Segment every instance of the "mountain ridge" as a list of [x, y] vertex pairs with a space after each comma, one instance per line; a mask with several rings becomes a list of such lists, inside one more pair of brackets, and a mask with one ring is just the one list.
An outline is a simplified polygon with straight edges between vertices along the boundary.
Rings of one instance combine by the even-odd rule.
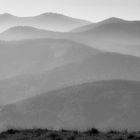
[[107, 80], [102, 81], [86, 83], [75, 86], [68, 87], [55, 91], [53, 91], [39, 95], [33, 97], [26, 100], [21, 101], [14, 104], [3, 106], [0, 115], [0, 122], [3, 122], [3, 127], [10, 126], [24, 128], [32, 128], [32, 124], [37, 127], [41, 127], [43, 128], [47, 127], [57, 129], [67, 128], [68, 129], [81, 129], [81, 128], [85, 129], [89, 128], [94, 127], [102, 129], [109, 129], [110, 127], [116, 129], [123, 129], [127, 128], [129, 130], [136, 130], [139, 128], [140, 124], [138, 121], [140, 115], [138, 110], [138, 106], [140, 97], [139, 93], [140, 87], [140, 81], [118, 80]]
[[0, 15], [0, 21], [1, 21], [0, 25], [1, 29], [0, 32], [2, 32], [8, 29], [9, 28], [16, 26], [32, 26], [37, 28], [49, 30], [62, 32], [66, 32], [74, 28], [89, 24], [90, 23], [92, 22], [80, 19], [72, 18], [61, 14], [53, 13], [46, 13], [35, 16], [27, 17], [20, 17], [12, 15], [8, 13], [5, 13]]

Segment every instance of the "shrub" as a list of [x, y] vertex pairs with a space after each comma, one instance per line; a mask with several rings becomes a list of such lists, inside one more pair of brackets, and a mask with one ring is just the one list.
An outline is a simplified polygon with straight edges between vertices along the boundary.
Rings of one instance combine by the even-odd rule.
[[78, 135], [79, 133], [79, 131], [75, 131], [77, 130], [73, 131], [72, 131], [74, 135]]
[[61, 140], [60, 136], [57, 134], [53, 132], [49, 134], [48, 137], [52, 140]]
[[19, 131], [20, 130], [11, 129], [7, 130], [8, 131], [1, 133], [4, 134], [15, 134], [21, 132]]
[[86, 132], [86, 133], [91, 135], [94, 134], [99, 134], [99, 130], [95, 128], [92, 128], [92, 129]]
[[135, 135], [131, 134], [127, 136], [127, 139], [134, 139], [135, 137]]
[[115, 130], [111, 130], [107, 133], [110, 134], [119, 134], [120, 132]]
[[68, 140], [75, 140], [75, 136], [71, 136], [66, 139]]

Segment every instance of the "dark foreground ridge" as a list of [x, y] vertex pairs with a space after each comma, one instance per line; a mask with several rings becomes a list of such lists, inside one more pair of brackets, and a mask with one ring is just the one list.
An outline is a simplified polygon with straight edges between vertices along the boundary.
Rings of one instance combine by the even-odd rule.
[[107, 132], [101, 132], [98, 130], [94, 128], [91, 128], [93, 129], [84, 132], [72, 130], [57, 130], [39, 129], [10, 129], [6, 131], [1, 133], [0, 136], [0, 140], [140, 140], [140, 132], [134, 132], [120, 131], [122, 132], [112, 130]]

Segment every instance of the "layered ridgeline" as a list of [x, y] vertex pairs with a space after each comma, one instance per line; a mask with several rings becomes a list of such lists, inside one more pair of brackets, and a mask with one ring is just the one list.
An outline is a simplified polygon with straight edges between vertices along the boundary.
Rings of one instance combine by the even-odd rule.
[[29, 97], [33, 95], [64, 87], [72, 85], [76, 85], [87, 82], [92, 81], [119, 79], [136, 80], [140, 80], [140, 74], [139, 76], [140, 66], [140, 58], [135, 56], [118, 54], [119, 53], [111, 53], [98, 50], [72, 41], [66, 40], [42, 39], [36, 40], [29, 40], [10, 42], [1, 42], [0, 61], [1, 66], [0, 73], [0, 89], [1, 93], [0, 96], [0, 100], [1, 104], [5, 104], [11, 102], [21, 99]]
[[127, 54], [134, 54], [139, 56], [140, 55], [139, 51], [140, 39], [140, 21], [128, 21], [116, 18], [111, 18], [100, 22], [96, 24], [93, 24], [82, 27], [75, 30], [76, 31], [78, 32], [80, 36], [83, 36], [82, 39], [84, 44], [85, 42], [89, 45], [93, 45], [97, 47], [108, 51], [123, 52]]
[[32, 127], [38, 127], [45, 128], [43, 127], [53, 128], [82, 129], [86, 129], [94, 126], [95, 127], [103, 129], [108, 129], [112, 128], [123, 129], [135, 130], [139, 129], [140, 125], [139, 119], [140, 115], [139, 109], [140, 103], [139, 104], [140, 96], [139, 92], [140, 90], [140, 82], [119, 80], [109, 81], [105, 81], [86, 83], [81, 85], [73, 86], [58, 90], [39, 95], [26, 100], [21, 101], [14, 104], [7, 105], [1, 108], [0, 117], [0, 123], [1, 127], [5, 127], [9, 126], [29, 128]]
[[[6, 103], [12, 99], [16, 100], [19, 98], [28, 97], [37, 93], [42, 93], [42, 91], [47, 91], [51, 89], [55, 89], [59, 84], [63, 86], [67, 83], [73, 82], [74, 75], [69, 75], [63, 76], [64, 72], [68, 72], [65, 70], [68, 68], [67, 65], [75, 65], [78, 63], [80, 63], [91, 56], [96, 55], [103, 52], [98, 50], [72, 41], [66, 40], [43, 39], [29, 40], [10, 42], [0, 42], [0, 63], [1, 67], [0, 72], [0, 103]], [[66, 81], [63, 82], [63, 78], [66, 78]], [[78, 73], [77, 69], [74, 73]], [[72, 81], [69, 80], [72, 78]], [[59, 82], [60, 79], [60, 84]]]
[[[102, 128], [124, 128], [135, 129], [140, 127], [138, 120], [139, 116], [139, 98], [140, 64], [140, 21], [127, 21], [115, 18], [111, 18], [101, 22], [88, 25], [90, 22], [72, 19], [61, 15], [53, 14], [44, 14], [36, 17], [22, 18], [15, 17], [8, 14], [5, 14], [0, 16], [1, 23], [6, 30], [7, 26], [9, 29], [0, 34], [0, 103], [1, 107], [0, 112], [0, 126], [1, 128], [9, 126], [46, 127], [52, 127], [59, 128], [63, 127], [70, 128], [86, 128], [95, 126]], [[24, 21], [34, 19], [34, 21], [23, 25], [15, 25], [15, 20], [19, 19]], [[71, 22], [75, 21], [74, 24], [66, 24], [67, 28], [64, 24], [67, 20]], [[10, 21], [4, 21], [5, 17]], [[71, 31], [69, 32], [62, 33], [62, 31]], [[51, 20], [47, 17], [51, 15]], [[9, 28], [9, 24], [13, 27]], [[63, 24], [59, 21], [64, 21]], [[47, 18], [50, 22], [46, 21]]]
[[29, 26], [15, 26], [17, 27], [13, 27], [5, 31], [0, 34], [0, 40], [7, 41], [16, 41], [28, 39], [39, 39], [43, 38], [41, 39], [46, 38], [65, 39], [69, 37], [69, 35], [67, 33], [57, 32], [45, 30], [36, 28]]
[[59, 32], [55, 32], [44, 30], [42, 30], [35, 28], [27, 26], [21, 26], [13, 27], [0, 34], [0, 39], [3, 40], [9, 41], [16, 40], [42, 38], [66, 39], [69, 39], [90, 46], [95, 47], [102, 50], [127, 54], [138, 56], [140, 56], [140, 52], [139, 48], [140, 42], [140, 21], [128, 21], [116, 18], [111, 18], [97, 23], [93, 23], [79, 28], [71, 31], [72, 32], [64, 32], [66, 33]]
[[67, 31], [71, 30], [78, 27], [86, 25], [90, 23], [92, 23], [91, 22], [79, 19], [72, 18], [67, 16], [55, 13], [45, 13], [37, 16], [29, 17], [19, 17], [6, 13], [0, 15], [0, 32], [1, 32], [8, 29], [12, 27], [19, 26], [30, 26], [38, 28], [47, 30], [60, 31], [64, 32]]

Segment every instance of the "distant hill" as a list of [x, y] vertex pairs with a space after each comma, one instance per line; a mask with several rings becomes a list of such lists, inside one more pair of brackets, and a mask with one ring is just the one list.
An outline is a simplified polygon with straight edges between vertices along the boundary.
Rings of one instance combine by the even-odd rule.
[[65, 33], [57, 32], [49, 31], [36, 28], [29, 26], [15, 26], [17, 27], [13, 27], [5, 31], [0, 34], [0, 40], [9, 41], [16, 41], [28, 39], [36, 39], [51, 38], [61, 38], [59, 39], [63, 38], [65, 39], [64, 37], [60, 37], [65, 35]]
[[[140, 45], [140, 21], [127, 21], [122, 19], [116, 18], [110, 18], [103, 21], [96, 23], [91, 24], [77, 29], [70, 33], [77, 34], [77, 39], [79, 42], [87, 44], [91, 46], [95, 46], [103, 50], [128, 54], [139, 56], [140, 56], [140, 51], [138, 46]], [[75, 36], [74, 38], [76, 38]]]
[[[103, 21], [101, 23], [100, 22], [96, 28], [91, 29], [84, 32], [88, 34], [93, 34], [97, 36], [97, 37], [99, 36], [104, 38], [107, 39], [114, 41], [119, 39], [119, 41], [124, 40], [122, 39], [127, 39], [125, 40], [128, 41], [138, 39], [140, 35], [140, 21], [126, 21], [115, 18], [111, 19], [113, 18]], [[131, 40], [126, 40], [129, 39]], [[115, 40], [112, 40], [113, 39]]]
[[[43, 91], [47, 91], [50, 89], [55, 89], [57, 84], [58, 80], [53, 86], [52, 82], [55, 82], [55, 78], [53, 81], [53, 75], [56, 75], [52, 73], [51, 79], [52, 77], [51, 83], [47, 77], [50, 75], [52, 71], [58, 67], [63, 67], [65, 65], [73, 64], [79, 63], [85, 59], [89, 58], [88, 57], [96, 55], [103, 52], [85, 45], [68, 40], [64, 40], [48, 39], [34, 39], [32, 40], [27, 40], [11, 42], [0, 42], [0, 63], [1, 67], [0, 72], [0, 102], [1, 104], [6, 103], [10, 101], [16, 100], [20, 98], [20, 99], [39, 93]], [[71, 78], [71, 75], [67, 76]], [[59, 84], [63, 84], [65, 83], [61, 83]], [[56, 74], [58, 77], [57, 72]], [[50, 83], [51, 85], [49, 88]]]
[[[0, 63], [1, 67], [0, 72], [0, 79], [1, 79], [15, 75], [26, 74], [30, 73], [34, 74], [35, 72], [39, 72], [44, 71], [51, 68], [65, 64], [68, 64], [73, 62], [76, 63], [77, 61], [81, 61], [86, 58], [91, 56], [92, 55], [102, 52], [97, 49], [92, 48], [88, 46], [68, 40], [64, 39], [33, 39], [31, 40], [15, 41], [9, 42], [1, 41], [0, 44]], [[23, 32], [25, 31], [26, 32], [23, 27]], [[34, 27], [33, 30], [34, 32]]]
[[[140, 58], [128, 55], [123, 55], [115, 53], [108, 53], [92, 49], [85, 46], [76, 48], [74, 47], [65, 50], [66, 44], [62, 41], [63, 45], [57, 51], [58, 41], [56, 46], [53, 51], [51, 51], [51, 47], [47, 49], [44, 47], [39, 51], [37, 46], [36, 46], [33, 54], [33, 46], [30, 52], [28, 52], [30, 46], [24, 46], [21, 50], [19, 49], [17, 54], [14, 55], [16, 50], [12, 50], [14, 51], [13, 55], [10, 59], [9, 63], [6, 63], [6, 58], [0, 59], [2, 64], [1, 73], [0, 89], [1, 93], [0, 96], [0, 100], [1, 104], [11, 103], [21, 99], [30, 97], [34, 95], [62, 88], [69, 86], [76, 85], [87, 82], [117, 79], [140, 80], [140, 74], [139, 76], [140, 68]], [[52, 52], [51, 56], [46, 56], [46, 53], [49, 53]], [[17, 59], [16, 55], [20, 55], [19, 59]], [[50, 43], [53, 47], [54, 43]], [[9, 49], [9, 53], [13, 52]], [[56, 50], [55, 57], [53, 55]], [[28, 55], [23, 56], [27, 53]], [[12, 64], [16, 64], [15, 66]], [[37, 44], [36, 42], [33, 43]], [[11, 58], [13, 57], [16, 59]]]
[[40, 15], [32, 17], [19, 17], [11, 15], [12, 14], [5, 13], [0, 15], [0, 32], [1, 32], [8, 29], [9, 28], [17, 26], [31, 26], [37, 28], [48, 30], [64, 32], [67, 31], [74, 29], [74, 28], [89, 24], [91, 22], [79, 19], [72, 18], [67, 16], [55, 13], [44, 13]]
[[66, 33], [58, 32], [54, 32], [45, 30], [41, 30], [30, 26], [19, 26], [13, 27], [0, 34], [0, 40], [10, 41], [15, 40], [33, 39], [40, 38], [44, 38], [63, 39], [67, 39], [83, 44], [99, 49], [103, 50], [104, 51], [113, 52], [132, 55], [140, 57], [140, 51], [139, 47], [140, 43], [140, 21], [127, 21], [122, 19], [116, 18], [110, 18], [103, 21], [97, 23], [93, 23], [88, 25], [82, 26], [81, 28], [75, 29], [80, 31], [64, 32]]
[[0, 15], [0, 31], [6, 30], [0, 34], [0, 128], [12, 126], [19, 127], [38, 127], [71, 128], [73, 129], [94, 127], [103, 128], [121, 128], [136, 129], [140, 127], [139, 119], [140, 115], [139, 111], [140, 89], [140, 21], [128, 21], [117, 18], [110, 18], [98, 23], [91, 23], [87, 21], [71, 18], [63, 15], [52, 13], [47, 13], [32, 17], [18, 17], [8, 14], [4, 14]]
[[95, 127], [104, 129], [111, 128], [118, 129], [122, 128], [126, 128], [130, 130], [137, 130], [140, 126], [139, 119], [140, 115], [139, 111], [139, 107], [140, 93], [139, 95], [140, 87], [140, 82], [133, 81], [117, 80], [112, 80], [110, 81], [103, 81], [87, 83], [80, 85], [69, 87], [55, 91], [53, 91], [33, 97], [29, 99], [18, 102], [14, 104], [7, 105], [3, 107], [0, 113], [0, 121], [1, 127], [7, 126], [20, 127], [42, 127], [64, 128], [68, 128], [77, 129]]
[[[121, 19], [115, 18], [110, 18], [105, 20], [95, 24], [95, 23], [79, 28], [79, 32], [84, 35], [90, 37], [90, 35], [93, 39], [97, 39], [99, 38], [100, 40], [113, 42], [126, 43], [137, 43], [138, 40], [139, 43], [140, 31], [140, 21], [126, 21]], [[80, 30], [81, 28], [81, 32]], [[131, 42], [132, 40], [133, 42]], [[136, 42], [134, 42], [135, 40]]]
[[77, 28], [72, 30], [72, 32], [89, 32], [97, 28], [99, 28], [103, 26], [107, 26], [108, 25], [109, 27], [110, 24], [114, 24], [115, 27], [115, 24], [123, 24], [132, 23], [130, 24], [138, 23], [136, 24], [140, 23], [140, 21], [129, 21], [122, 19], [114, 17], [112, 17], [107, 19], [106, 19], [102, 21], [95, 23], [91, 23], [91, 24], [80, 27]]

